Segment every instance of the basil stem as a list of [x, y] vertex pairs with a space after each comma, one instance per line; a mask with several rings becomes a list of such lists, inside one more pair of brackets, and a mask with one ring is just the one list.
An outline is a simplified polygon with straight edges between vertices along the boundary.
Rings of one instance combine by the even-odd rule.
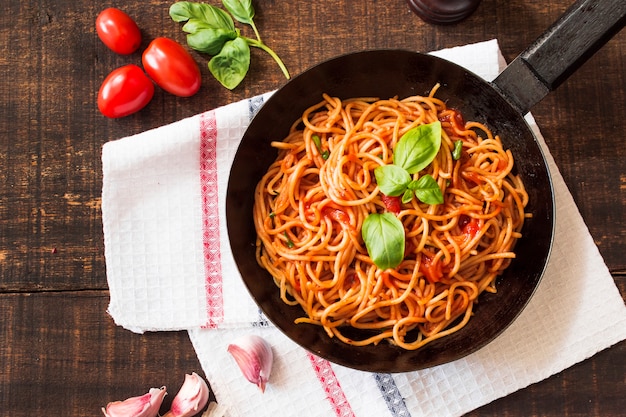
[[261, 49], [268, 53], [276, 62], [286, 78], [289, 79], [290, 75], [285, 65], [278, 55], [270, 48], [262, 42], [249, 38], [244, 37], [250, 46], [253, 46]]

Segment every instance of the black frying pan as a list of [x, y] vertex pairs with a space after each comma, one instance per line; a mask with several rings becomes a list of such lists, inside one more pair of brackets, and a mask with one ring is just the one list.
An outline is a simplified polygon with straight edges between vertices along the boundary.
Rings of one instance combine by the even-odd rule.
[[[401, 50], [375, 50], [344, 55], [315, 66], [291, 80], [274, 94], [258, 112], [244, 135], [234, 160], [227, 189], [226, 214], [230, 242], [234, 257], [247, 288], [267, 317], [291, 339], [310, 351], [335, 363], [358, 369], [379, 372], [400, 372], [420, 369], [459, 359], [486, 345], [510, 325], [527, 304], [539, 283], [547, 263], [552, 244], [554, 224], [554, 199], [550, 176], [541, 150], [523, 115], [549, 92], [555, 88], [587, 58], [624, 26], [626, 13], [626, 0], [581, 0], [574, 5], [543, 35], [509, 65], [493, 83], [489, 83], [461, 67], [433, 56]], [[360, 96], [401, 97], [426, 93], [437, 83], [442, 84], [436, 95], [461, 111], [465, 119], [484, 122], [501, 137], [506, 148], [511, 149], [516, 161], [516, 167], [528, 190], [530, 199], [527, 209], [533, 216], [526, 223], [516, 247], [517, 257], [499, 279], [497, 294], [481, 294], [472, 318], [465, 328], [451, 335], [435, 341], [416, 351], [406, 351], [386, 343], [376, 346], [354, 347], [328, 337], [321, 327], [305, 324], [295, 325], [293, 320], [304, 314], [300, 308], [287, 306], [279, 299], [279, 292], [268, 273], [257, 265], [255, 257], [256, 234], [252, 218], [252, 211], [255, 186], [277, 155], [269, 141], [283, 139], [292, 124], [306, 108], [322, 100], [322, 92], [345, 99]]]

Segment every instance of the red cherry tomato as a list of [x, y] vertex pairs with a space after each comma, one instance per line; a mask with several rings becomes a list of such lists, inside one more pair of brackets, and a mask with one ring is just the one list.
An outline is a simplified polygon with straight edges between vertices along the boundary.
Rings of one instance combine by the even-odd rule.
[[163, 90], [180, 97], [188, 97], [194, 95], [199, 89], [201, 85], [201, 74], [197, 64], [191, 55], [182, 45], [171, 39], [163, 37], [159, 37], [152, 41], [142, 55], [142, 61], [144, 69], [148, 74]]
[[154, 86], [152, 82], [139, 66], [131, 64], [113, 70], [105, 79], [100, 88], [98, 95], [98, 107], [101, 113], [106, 116], [112, 118], [117, 118], [129, 115], [138, 111], [147, 105], [154, 95]]
[[440, 281], [443, 277], [443, 272], [441, 262], [434, 262], [434, 256], [429, 256], [424, 253], [423, 252], [419, 269], [426, 278], [430, 283], [435, 283]]
[[98, 15], [96, 21], [96, 30], [99, 37], [105, 45], [113, 51], [119, 54], [126, 55], [133, 53], [138, 49], [141, 43], [141, 34], [139, 28], [133, 19], [127, 13], [115, 8], [107, 8]]
[[398, 196], [394, 197], [390, 196], [387, 196], [381, 193], [381, 199], [385, 206], [388, 211], [396, 214], [400, 213], [401, 209], [401, 198]]

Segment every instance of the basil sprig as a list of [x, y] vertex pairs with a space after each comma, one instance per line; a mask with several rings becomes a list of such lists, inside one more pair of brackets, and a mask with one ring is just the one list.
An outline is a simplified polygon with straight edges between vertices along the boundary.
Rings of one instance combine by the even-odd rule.
[[[187, 44], [193, 49], [212, 56], [208, 65], [210, 71], [215, 78], [225, 87], [232, 90], [244, 79], [249, 69], [250, 61], [250, 46], [259, 48], [265, 51], [276, 61], [286, 78], [291, 78], [283, 62], [273, 50], [263, 43], [253, 20], [255, 13], [251, 0], [221, 0], [224, 6], [228, 12], [220, 8], [204, 3], [182, 1], [172, 4], [169, 11], [170, 17], [176, 22], [186, 22], [181, 29], [187, 33]], [[254, 31], [256, 39], [243, 36], [235, 26], [233, 19], [229, 13], [239, 22], [250, 25]]]
[[[374, 172], [378, 186], [382, 193], [391, 197], [402, 196], [401, 201], [405, 204], [411, 201], [414, 195], [421, 201], [428, 204], [443, 204], [443, 193], [435, 180], [429, 173], [414, 180], [412, 176], [428, 166], [435, 158], [441, 146], [441, 123], [437, 121], [429, 124], [422, 125], [410, 130], [403, 135], [395, 146], [392, 164], [377, 167]], [[361, 233], [369, 255], [377, 267], [381, 269], [395, 268], [404, 260], [405, 242], [405, 231], [402, 222], [393, 214], [389, 212], [383, 213], [373, 213], [367, 216], [362, 225]]]
[[364, 220], [361, 233], [369, 255], [377, 267], [381, 269], [396, 268], [402, 261], [404, 257], [405, 243], [405, 233], [403, 224], [396, 216], [388, 212], [383, 213], [372, 213]]
[[429, 174], [424, 175], [414, 181], [411, 175], [417, 173], [429, 165], [435, 158], [441, 146], [441, 123], [437, 121], [432, 123], [419, 126], [410, 130], [403, 135], [395, 146], [392, 164], [377, 167], [374, 172], [377, 183], [382, 193], [390, 197], [400, 196], [403, 203], [409, 203], [414, 195], [422, 202], [433, 205], [443, 203], [443, 194], [435, 179]]

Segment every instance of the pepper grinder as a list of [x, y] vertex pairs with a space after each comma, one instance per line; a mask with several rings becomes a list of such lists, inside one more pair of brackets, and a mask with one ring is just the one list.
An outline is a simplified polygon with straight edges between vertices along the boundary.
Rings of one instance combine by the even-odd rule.
[[480, 0], [407, 0], [410, 9], [415, 13], [423, 20], [429, 23], [438, 24], [451, 24], [462, 20], [467, 17], [478, 7]]

